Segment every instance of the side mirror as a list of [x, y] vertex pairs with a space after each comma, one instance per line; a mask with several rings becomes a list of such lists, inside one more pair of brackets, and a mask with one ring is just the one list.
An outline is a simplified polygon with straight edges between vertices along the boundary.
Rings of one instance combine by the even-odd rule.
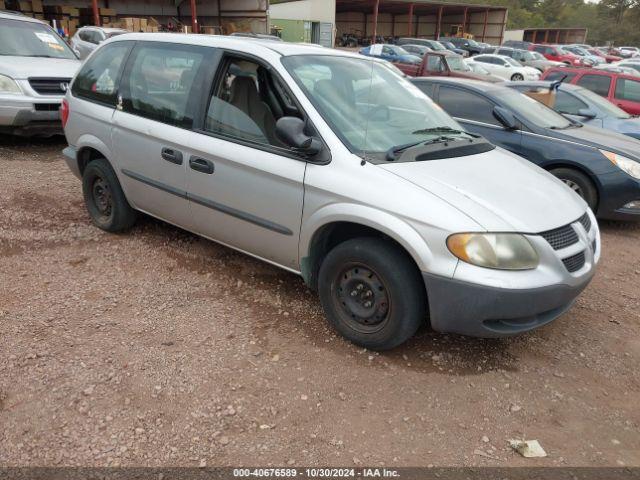
[[597, 114], [592, 110], [588, 108], [583, 108], [578, 110], [578, 115], [582, 117], [584, 117], [590, 119], [596, 118]]
[[322, 143], [316, 138], [308, 136], [305, 132], [305, 122], [297, 117], [282, 117], [277, 121], [275, 134], [280, 141], [298, 152], [307, 156], [314, 156], [322, 150]]
[[516, 130], [518, 126], [518, 123], [515, 117], [511, 112], [506, 109], [502, 107], [496, 106], [493, 110], [493, 115], [506, 129], [511, 130]]

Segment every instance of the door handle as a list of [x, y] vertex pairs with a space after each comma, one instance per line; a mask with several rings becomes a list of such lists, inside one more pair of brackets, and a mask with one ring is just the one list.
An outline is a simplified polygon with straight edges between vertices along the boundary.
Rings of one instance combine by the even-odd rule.
[[183, 157], [182, 153], [176, 150], [167, 147], [163, 147], [161, 153], [161, 157], [165, 160], [178, 165], [182, 165], [183, 161]]
[[202, 158], [196, 157], [191, 157], [189, 161], [190, 168], [196, 171], [207, 174], [214, 174], [214, 164], [210, 161]]

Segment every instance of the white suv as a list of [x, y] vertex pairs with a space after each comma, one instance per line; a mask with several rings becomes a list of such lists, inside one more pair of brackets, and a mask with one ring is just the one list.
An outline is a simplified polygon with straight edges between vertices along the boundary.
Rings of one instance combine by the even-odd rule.
[[0, 12], [0, 132], [21, 135], [49, 136], [63, 133], [59, 116], [59, 108], [72, 78], [81, 64], [78, 58], [65, 42], [48, 24], [22, 15]]
[[83, 27], [78, 30], [72, 38], [70, 42], [71, 46], [81, 59], [83, 60], [87, 57], [104, 41], [115, 36], [127, 33], [127, 30], [118, 28], [96, 27]]

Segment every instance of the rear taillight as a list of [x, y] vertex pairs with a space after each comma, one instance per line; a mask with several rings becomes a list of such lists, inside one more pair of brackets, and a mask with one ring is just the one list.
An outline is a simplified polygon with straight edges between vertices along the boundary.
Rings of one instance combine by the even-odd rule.
[[69, 109], [69, 105], [66, 99], [63, 99], [60, 109], [60, 116], [62, 123], [63, 128], [66, 127], [67, 122], [69, 117], [70, 110]]

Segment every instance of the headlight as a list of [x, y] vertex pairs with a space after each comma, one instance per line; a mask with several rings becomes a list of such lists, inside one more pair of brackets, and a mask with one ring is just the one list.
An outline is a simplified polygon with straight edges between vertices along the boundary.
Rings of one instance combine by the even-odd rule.
[[640, 163], [631, 159], [615, 153], [603, 150], [600, 150], [601, 153], [614, 164], [626, 173], [635, 178], [640, 180]]
[[22, 93], [17, 83], [11, 78], [7, 76], [0, 75], [0, 93], [18, 94]]
[[538, 254], [530, 243], [523, 235], [504, 233], [462, 233], [451, 235], [447, 240], [447, 245], [452, 254], [463, 261], [481, 267], [505, 270], [525, 270], [537, 268], [539, 261]]

